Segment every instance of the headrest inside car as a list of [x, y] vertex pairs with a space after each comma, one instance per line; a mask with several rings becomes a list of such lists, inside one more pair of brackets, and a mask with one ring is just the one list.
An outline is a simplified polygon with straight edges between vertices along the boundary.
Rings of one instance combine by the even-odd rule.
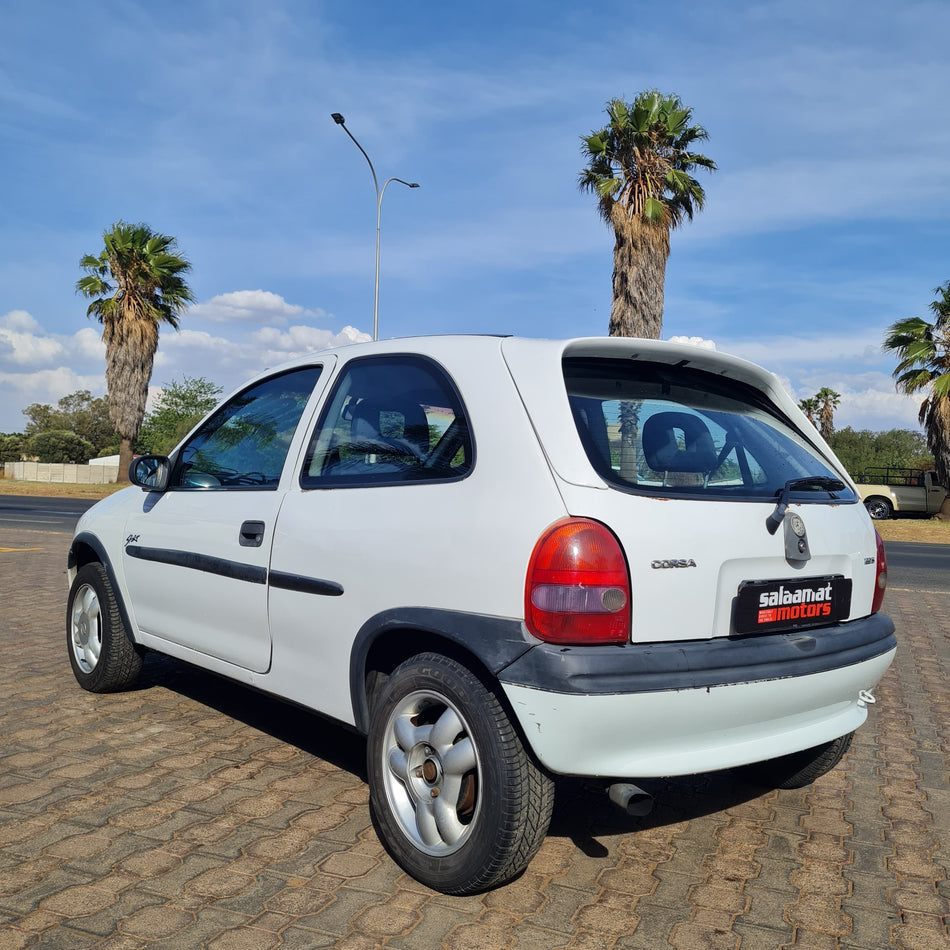
[[644, 423], [642, 431], [642, 445], [645, 458], [651, 470], [659, 472], [672, 472], [707, 473], [716, 467], [717, 453], [710, 433], [704, 422], [696, 416], [685, 412], [661, 412], [652, 416]]

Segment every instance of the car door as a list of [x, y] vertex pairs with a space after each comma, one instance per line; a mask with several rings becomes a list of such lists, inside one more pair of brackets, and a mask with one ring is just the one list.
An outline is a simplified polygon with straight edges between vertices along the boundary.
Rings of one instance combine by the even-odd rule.
[[281, 479], [287, 456], [299, 452], [298, 423], [319, 386], [323, 365], [308, 365], [261, 379], [220, 406], [175, 453], [168, 491], [143, 493], [141, 509], [129, 519], [124, 554], [124, 568], [138, 628], [146, 645], [155, 637], [159, 649], [174, 644], [255, 672], [265, 672], [270, 665], [271, 645], [267, 616], [267, 580], [273, 531], [284, 494]]

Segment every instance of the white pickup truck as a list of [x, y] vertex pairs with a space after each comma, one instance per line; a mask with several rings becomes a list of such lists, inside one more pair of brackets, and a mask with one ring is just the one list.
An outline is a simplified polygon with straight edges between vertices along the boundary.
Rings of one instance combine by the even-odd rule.
[[935, 472], [904, 468], [872, 468], [866, 470], [856, 482], [864, 504], [873, 520], [885, 520], [891, 518], [895, 513], [933, 515], [939, 511], [948, 494], [947, 489], [937, 484]]

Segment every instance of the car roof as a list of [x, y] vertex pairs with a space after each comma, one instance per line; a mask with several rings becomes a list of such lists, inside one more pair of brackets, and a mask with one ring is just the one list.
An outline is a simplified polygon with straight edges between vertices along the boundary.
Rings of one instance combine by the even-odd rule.
[[262, 375], [286, 368], [317, 362], [327, 354], [336, 354], [348, 360], [363, 356], [415, 352], [443, 354], [447, 358], [459, 353], [471, 355], [473, 349], [496, 350], [500, 347], [506, 354], [514, 352], [531, 352], [536, 359], [550, 358], [557, 365], [564, 356], [622, 358], [640, 359], [696, 368], [744, 380], [760, 388], [767, 388], [775, 378], [773, 374], [750, 362], [712, 349], [692, 344], [627, 337], [589, 337], [558, 339], [532, 338], [507, 335], [446, 334], [390, 338], [378, 341], [350, 342], [304, 354], [265, 371]]

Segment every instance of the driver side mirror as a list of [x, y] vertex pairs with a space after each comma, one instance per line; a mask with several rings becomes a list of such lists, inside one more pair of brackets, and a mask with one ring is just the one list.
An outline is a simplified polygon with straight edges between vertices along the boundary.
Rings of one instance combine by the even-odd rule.
[[171, 471], [171, 464], [168, 457], [156, 455], [143, 455], [133, 460], [129, 469], [129, 477], [132, 484], [136, 485], [147, 491], [165, 492], [168, 488]]

